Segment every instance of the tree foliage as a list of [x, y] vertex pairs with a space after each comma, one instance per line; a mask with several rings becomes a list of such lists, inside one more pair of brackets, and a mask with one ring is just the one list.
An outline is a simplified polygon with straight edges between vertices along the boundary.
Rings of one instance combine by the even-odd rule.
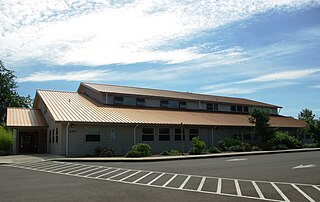
[[315, 115], [313, 114], [312, 110], [305, 108], [307, 109], [302, 109], [298, 116], [299, 119], [302, 120], [306, 122], [306, 127], [299, 131], [303, 134], [311, 135], [313, 142], [319, 145], [320, 145], [320, 119], [315, 119]]
[[19, 107], [30, 108], [32, 105], [33, 100], [31, 99], [29, 95], [27, 97], [21, 96], [17, 93], [17, 84], [15, 81], [16, 76], [14, 75], [14, 71], [6, 69], [2, 61], [0, 59], [0, 123], [5, 122], [6, 110], [7, 107]]
[[254, 124], [254, 134], [261, 142], [263, 144], [267, 143], [272, 137], [272, 131], [270, 127], [269, 122], [270, 119], [268, 111], [265, 109], [257, 108], [253, 108], [250, 112], [249, 122], [253, 124]]
[[0, 126], [0, 155], [5, 154], [9, 154], [13, 141], [11, 132], [6, 129], [5, 126], [1, 125]]

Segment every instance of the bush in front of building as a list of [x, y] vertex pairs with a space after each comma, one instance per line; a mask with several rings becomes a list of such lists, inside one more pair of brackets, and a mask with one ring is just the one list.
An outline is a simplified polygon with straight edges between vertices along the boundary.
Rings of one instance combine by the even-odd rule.
[[315, 143], [312, 143], [308, 144], [306, 143], [302, 145], [302, 148], [315, 148], [320, 147], [320, 145], [319, 145]]
[[243, 151], [252, 151], [253, 149], [251, 144], [247, 142], [241, 142], [241, 146]]
[[225, 138], [225, 139], [218, 142], [219, 149], [222, 151], [230, 151], [230, 147], [233, 147], [234, 150], [235, 147], [233, 146], [241, 147], [242, 142], [240, 140], [232, 138]]
[[283, 149], [294, 149], [301, 148], [301, 141], [297, 138], [288, 134], [288, 132], [286, 132], [276, 131], [272, 140], [271, 141], [273, 146], [272, 149], [280, 150]]
[[192, 138], [192, 146], [190, 150], [189, 149], [189, 154], [193, 155], [197, 155], [205, 153], [206, 146], [204, 141], [199, 137], [196, 137]]
[[159, 154], [162, 156], [177, 156], [182, 154], [178, 151], [173, 149], [172, 149], [169, 151], [164, 151]]
[[4, 126], [0, 125], [0, 155], [6, 155], [10, 154], [11, 148], [11, 147], [13, 143], [12, 133], [10, 131], [6, 130]]
[[114, 155], [114, 150], [109, 148], [103, 147], [97, 147], [95, 150], [94, 154], [93, 155], [93, 156], [102, 157], [113, 157]]
[[212, 147], [208, 149], [207, 152], [208, 153], [212, 153], [210, 154], [215, 153], [221, 153], [221, 151], [216, 147]]
[[127, 157], [144, 157], [151, 156], [152, 152], [152, 150], [150, 146], [151, 145], [145, 144], [137, 144], [132, 147], [131, 151], [130, 151], [124, 156]]

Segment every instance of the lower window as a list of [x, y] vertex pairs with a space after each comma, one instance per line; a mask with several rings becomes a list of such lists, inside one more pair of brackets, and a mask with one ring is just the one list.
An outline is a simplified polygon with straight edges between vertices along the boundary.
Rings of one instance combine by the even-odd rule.
[[154, 135], [142, 135], [142, 141], [154, 141]]
[[[175, 141], [181, 141], [181, 135], [175, 135]], [[185, 140], [185, 135], [183, 135], [183, 140]]]
[[191, 142], [194, 137], [198, 137], [198, 135], [189, 135], [189, 139]]
[[159, 135], [159, 141], [170, 141], [170, 135]]
[[100, 135], [86, 135], [86, 142], [100, 142]]

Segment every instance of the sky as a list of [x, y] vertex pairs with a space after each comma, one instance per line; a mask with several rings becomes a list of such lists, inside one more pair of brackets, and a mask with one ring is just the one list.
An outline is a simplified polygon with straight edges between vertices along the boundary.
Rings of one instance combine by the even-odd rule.
[[310, 108], [318, 118], [320, 114], [320, 0], [185, 0], [181, 1], [173, 0], [50, 0], [45, 1], [21, 0], [0, 0], [0, 58], [7, 68], [15, 71], [19, 94], [34, 96], [36, 89], [47, 89], [67, 91], [76, 91], [81, 82], [92, 82], [199, 93], [245, 98], [282, 106], [280, 114], [296, 117], [303, 108]]

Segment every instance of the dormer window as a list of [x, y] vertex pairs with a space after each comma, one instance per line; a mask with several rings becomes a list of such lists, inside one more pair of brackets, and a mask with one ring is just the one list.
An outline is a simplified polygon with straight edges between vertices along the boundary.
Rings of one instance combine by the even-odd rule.
[[243, 112], [243, 107], [241, 106], [237, 106], [237, 112]]
[[184, 109], [188, 108], [187, 107], [187, 103], [184, 101], [180, 101], [179, 104], [179, 108]]
[[218, 111], [218, 104], [214, 104], [214, 111]]
[[169, 106], [169, 100], [161, 100], [160, 102], [160, 106], [164, 108], [168, 108]]
[[124, 97], [124, 105], [128, 105], [133, 106], [135, 105], [134, 98], [135, 97]]
[[136, 105], [139, 106], [145, 106], [145, 99], [143, 98], [136, 98]]
[[244, 112], [249, 112], [249, 110], [247, 106], [244, 106], [243, 109]]
[[178, 101], [170, 100], [169, 104], [170, 102], [169, 107], [172, 108], [179, 108], [179, 102]]
[[114, 99], [114, 104], [119, 105], [123, 105], [124, 98], [121, 96], [115, 96]]
[[236, 111], [236, 106], [231, 105], [233, 106], [231, 106], [231, 111], [234, 112]]

